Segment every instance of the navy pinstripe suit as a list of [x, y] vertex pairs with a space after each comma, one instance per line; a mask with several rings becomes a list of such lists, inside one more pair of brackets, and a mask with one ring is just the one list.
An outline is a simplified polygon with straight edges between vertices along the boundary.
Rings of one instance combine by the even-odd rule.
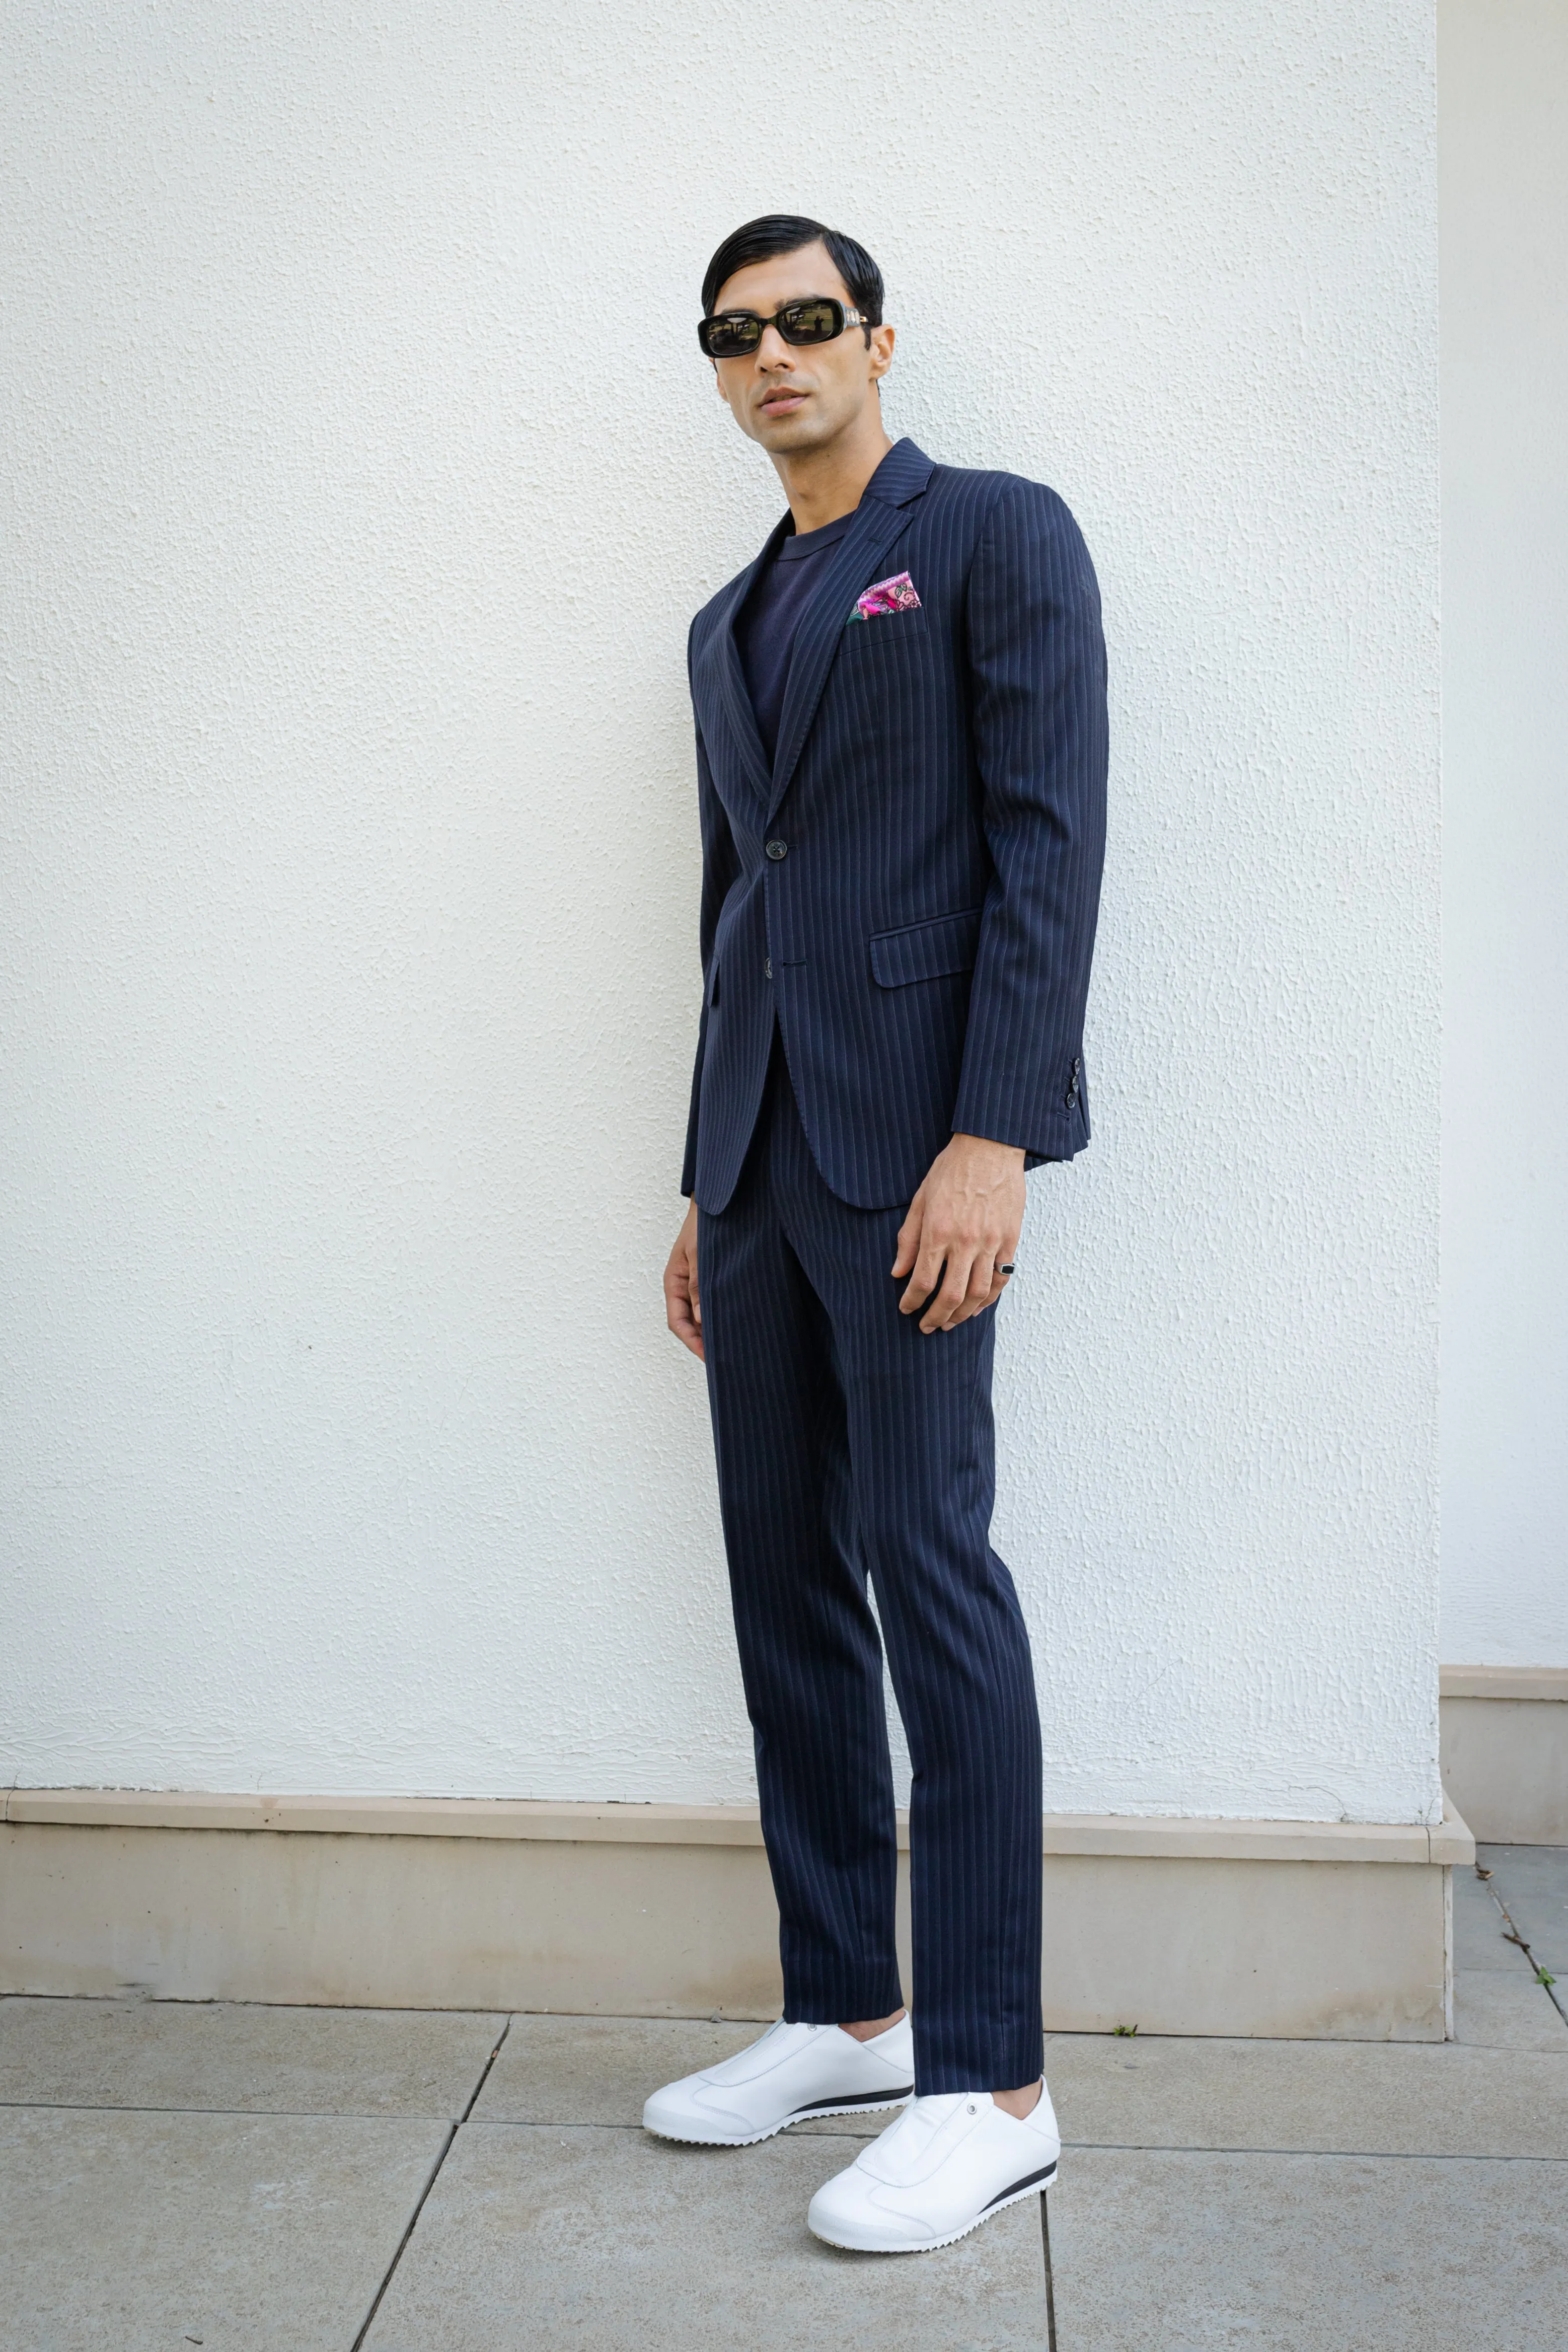
[[[704, 856], [701, 942], [705, 982], [683, 1189], [695, 1194], [704, 1334], [731, 1585], [769, 1857], [780, 1906], [787, 2016], [827, 2023], [887, 2014], [900, 2000], [894, 1942], [894, 1819], [872, 1586], [915, 1766], [911, 1824], [916, 2084], [923, 2093], [1020, 2085], [1040, 2074], [1040, 1806], [1039, 1731], [1028, 1640], [1009, 1574], [988, 1542], [993, 1496], [990, 1313], [930, 1337], [897, 1312], [894, 1239], [910, 1199], [955, 1130], [1023, 1147], [1028, 1163], [1071, 1157], [1089, 1138], [1081, 1035], [1104, 846], [1105, 662], [1094, 573], [1072, 518], [1053, 492], [1014, 477], [936, 467], [905, 440], [878, 467], [798, 627], [771, 772], [742, 676], [733, 624], [779, 536], [695, 618], [689, 646]], [[907, 571], [921, 605], [850, 625], [856, 596], [875, 580]]]

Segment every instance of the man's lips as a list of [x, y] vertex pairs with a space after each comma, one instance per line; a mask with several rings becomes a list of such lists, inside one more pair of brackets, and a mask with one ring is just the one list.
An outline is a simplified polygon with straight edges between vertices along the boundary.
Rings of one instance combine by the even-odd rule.
[[764, 414], [786, 413], [802, 404], [806, 396], [803, 391], [781, 389], [766, 394], [759, 404]]

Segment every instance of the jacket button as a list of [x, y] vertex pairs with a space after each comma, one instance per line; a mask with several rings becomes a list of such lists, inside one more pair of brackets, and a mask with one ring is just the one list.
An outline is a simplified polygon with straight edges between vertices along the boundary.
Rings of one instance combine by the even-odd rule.
[[771, 982], [773, 975], [771, 959], [765, 959], [764, 969], [765, 979]]
[[1081, 1058], [1075, 1057], [1071, 1064], [1071, 1075], [1074, 1079], [1078, 1076], [1081, 1067]]
[[788, 856], [788, 845], [781, 838], [771, 838], [765, 845], [767, 856], [775, 862], [783, 860]]

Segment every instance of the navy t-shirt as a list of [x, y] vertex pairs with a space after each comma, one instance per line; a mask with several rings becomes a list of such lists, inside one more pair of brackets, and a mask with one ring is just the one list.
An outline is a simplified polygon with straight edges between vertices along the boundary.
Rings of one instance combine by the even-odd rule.
[[848, 530], [854, 519], [852, 511], [810, 533], [787, 536], [757, 579], [744, 606], [737, 630], [737, 649], [768, 763], [773, 761], [787, 687], [794, 632], [821, 577], [824, 558]]

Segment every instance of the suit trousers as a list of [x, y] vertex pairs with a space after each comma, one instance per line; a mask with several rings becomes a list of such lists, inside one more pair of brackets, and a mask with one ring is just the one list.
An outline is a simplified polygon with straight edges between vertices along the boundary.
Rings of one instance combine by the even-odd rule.
[[910, 1824], [914, 1975], [910, 1999], [919, 2094], [1019, 2087], [1041, 2074], [1041, 1783], [1040, 1732], [1029, 1640], [1011, 1577], [988, 1540], [995, 1486], [991, 1386], [996, 1311], [928, 1337], [897, 1309], [904, 1285], [889, 1276], [904, 1211], [854, 1209], [832, 1193], [814, 1165], [776, 1031], [764, 1105], [737, 1189], [722, 1213], [699, 1213], [698, 1260], [705, 1349], [735, 1622], [756, 1752], [763, 1830], [780, 1914], [786, 2019], [830, 2024], [883, 2017], [901, 2004], [894, 1933], [896, 1824], [883, 1699], [883, 1643], [914, 1764]]

